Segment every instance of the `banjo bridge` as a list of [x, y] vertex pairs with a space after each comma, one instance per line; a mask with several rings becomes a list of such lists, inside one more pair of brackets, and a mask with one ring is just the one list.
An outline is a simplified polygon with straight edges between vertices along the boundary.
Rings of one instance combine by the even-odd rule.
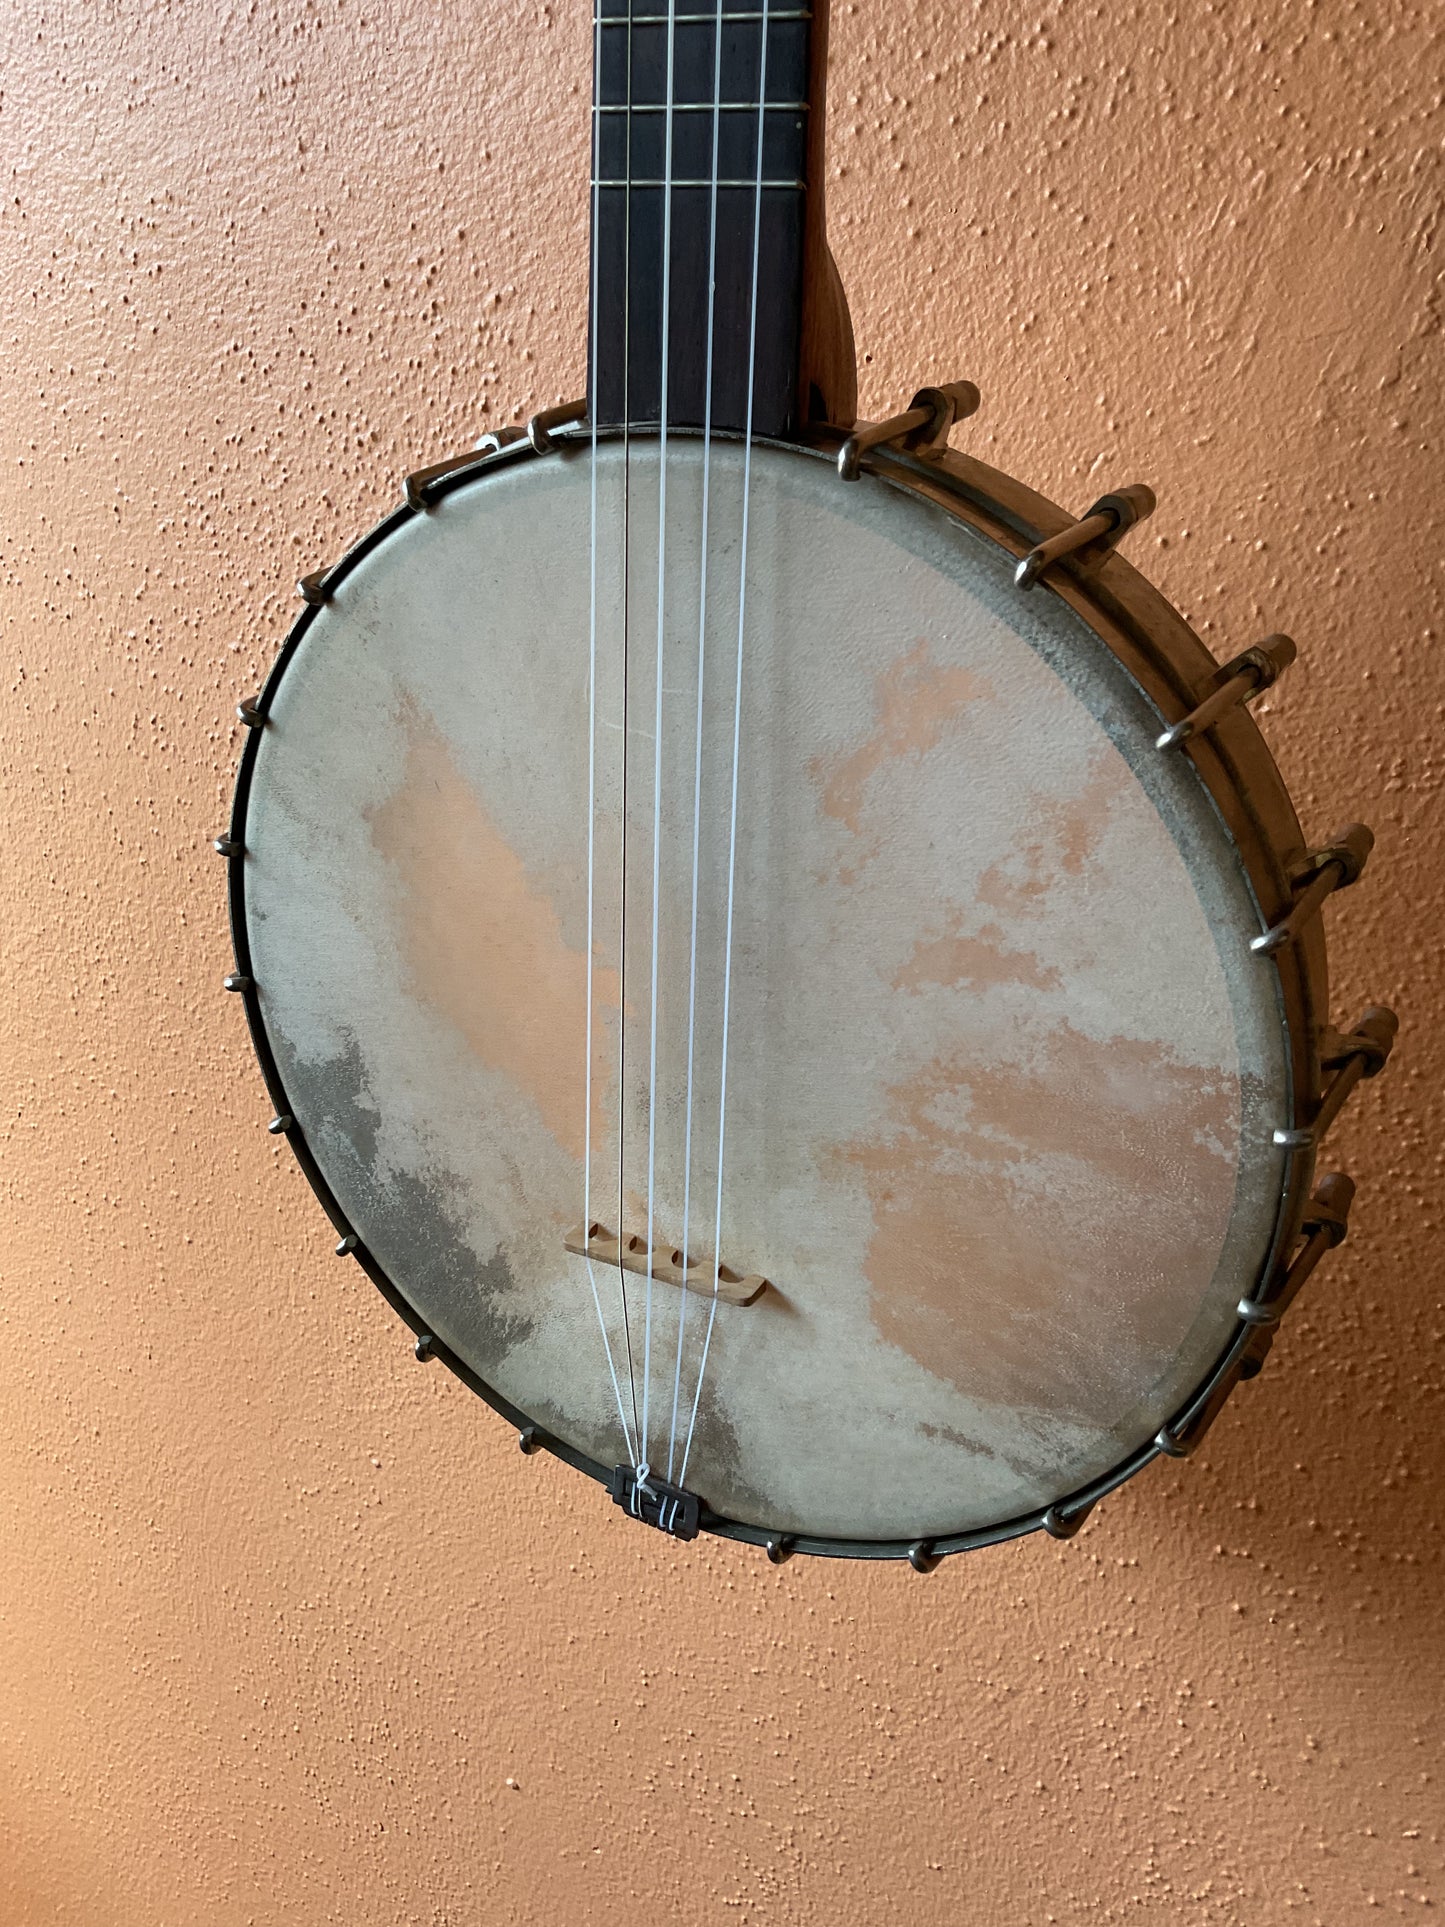
[[752, 1305], [767, 1289], [769, 1281], [759, 1274], [741, 1274], [729, 1266], [688, 1257], [683, 1251], [661, 1242], [650, 1247], [645, 1236], [633, 1235], [624, 1240], [600, 1222], [572, 1230], [564, 1240], [565, 1249], [590, 1260], [668, 1284], [709, 1299], [715, 1296], [723, 1302], [740, 1307]]

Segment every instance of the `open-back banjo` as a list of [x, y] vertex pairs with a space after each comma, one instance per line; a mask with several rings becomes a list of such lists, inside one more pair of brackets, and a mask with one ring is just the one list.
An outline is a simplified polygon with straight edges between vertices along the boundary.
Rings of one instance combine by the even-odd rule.
[[409, 477], [396, 512], [300, 589], [305, 605], [262, 692], [240, 706], [248, 732], [227, 836], [236, 974], [276, 1116], [349, 1253], [438, 1357], [540, 1447], [604, 1481], [628, 1513], [681, 1539], [705, 1529], [790, 1552], [937, 1560], [1038, 1527], [1067, 1538], [1101, 1496], [1156, 1456], [1189, 1454], [1238, 1380], [1259, 1371], [1281, 1313], [1347, 1221], [1350, 1180], [1314, 1174], [1318, 1142], [1356, 1082], [1383, 1066], [1396, 1023], [1376, 1008], [1344, 1032], [1329, 1025], [1320, 906], [1365, 865], [1368, 830], [1307, 840], [1246, 704], [1293, 659], [1289, 638], [1270, 635], [1221, 666], [1115, 548], [1154, 503], [1142, 485], [1108, 492], [1078, 520], [946, 444], [979, 399], [967, 381], [925, 387], [890, 421], [856, 423], [852, 335], [823, 227], [823, 6], [603, 0], [596, 20], [588, 396]]

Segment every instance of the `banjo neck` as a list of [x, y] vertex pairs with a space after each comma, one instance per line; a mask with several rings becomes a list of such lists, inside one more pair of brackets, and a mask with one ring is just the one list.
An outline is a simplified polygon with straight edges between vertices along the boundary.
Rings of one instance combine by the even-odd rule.
[[851, 327], [824, 231], [824, 127], [828, 0], [718, 0], [595, 0], [589, 410], [599, 427], [705, 429], [794, 441], [811, 421], [851, 425], [857, 393]]

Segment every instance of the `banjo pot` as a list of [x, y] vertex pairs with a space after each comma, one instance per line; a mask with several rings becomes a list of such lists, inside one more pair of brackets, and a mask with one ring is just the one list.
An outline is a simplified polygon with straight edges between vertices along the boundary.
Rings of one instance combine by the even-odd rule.
[[[974, 460], [866, 432], [750, 449], [748, 574], [736, 572], [745, 449], [673, 435], [664, 501], [659, 443], [552, 426], [412, 481], [406, 503], [304, 592], [308, 603], [254, 704], [227, 847], [238, 977], [278, 1117], [341, 1239], [418, 1333], [418, 1355], [441, 1357], [538, 1446], [605, 1481], [627, 1508], [686, 1536], [699, 1525], [770, 1549], [935, 1560], [1039, 1526], [1067, 1537], [1099, 1497], [1158, 1454], [1187, 1454], [1237, 1378], [1257, 1369], [1280, 1307], [1345, 1223], [1347, 1179], [1310, 1188], [1326, 1084], [1379, 1067], [1393, 1024], [1346, 1056], [1327, 1030], [1321, 922], [1299, 908], [1329, 866], [1308, 848], [1258, 729], [1201, 643], [1108, 542], [1068, 545], [1081, 524]], [[712, 520], [711, 599], [698, 628], [703, 479]], [[623, 605], [648, 646], [622, 659]]]
[[602, 1481], [629, 1515], [678, 1539], [709, 1530], [791, 1553], [938, 1560], [1036, 1527], [1069, 1538], [1101, 1496], [1153, 1458], [1191, 1453], [1239, 1379], [1259, 1371], [1282, 1312], [1347, 1224], [1351, 1181], [1314, 1172], [1319, 1141], [1352, 1089], [1389, 1056], [1396, 1020], [1371, 1009], [1346, 1033], [1329, 1026], [1321, 905], [1362, 870], [1373, 839], [1360, 824], [1308, 843], [1246, 705], [1292, 661], [1293, 642], [1271, 635], [1222, 666], [1116, 550], [1155, 502], [1140, 484], [1105, 494], [1078, 521], [947, 445], [980, 398], [968, 381], [927, 387], [887, 422], [856, 423], [852, 331], [823, 226], [825, 9], [723, 1], [697, 12], [597, 0], [594, 47], [588, 395], [408, 477], [401, 506], [337, 563], [300, 584], [304, 607], [246, 724], [227, 858], [236, 972], [276, 1114], [339, 1237], [435, 1356], [541, 1447]]

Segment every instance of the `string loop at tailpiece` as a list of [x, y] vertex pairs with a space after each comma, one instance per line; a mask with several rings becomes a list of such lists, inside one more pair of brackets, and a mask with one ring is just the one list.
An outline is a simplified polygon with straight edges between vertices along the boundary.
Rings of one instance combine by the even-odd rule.
[[696, 1538], [700, 1529], [701, 1501], [697, 1495], [652, 1475], [650, 1467], [645, 1461], [637, 1466], [618, 1465], [612, 1473], [610, 1488], [614, 1502], [639, 1521], [652, 1526], [675, 1538], [686, 1541]]

